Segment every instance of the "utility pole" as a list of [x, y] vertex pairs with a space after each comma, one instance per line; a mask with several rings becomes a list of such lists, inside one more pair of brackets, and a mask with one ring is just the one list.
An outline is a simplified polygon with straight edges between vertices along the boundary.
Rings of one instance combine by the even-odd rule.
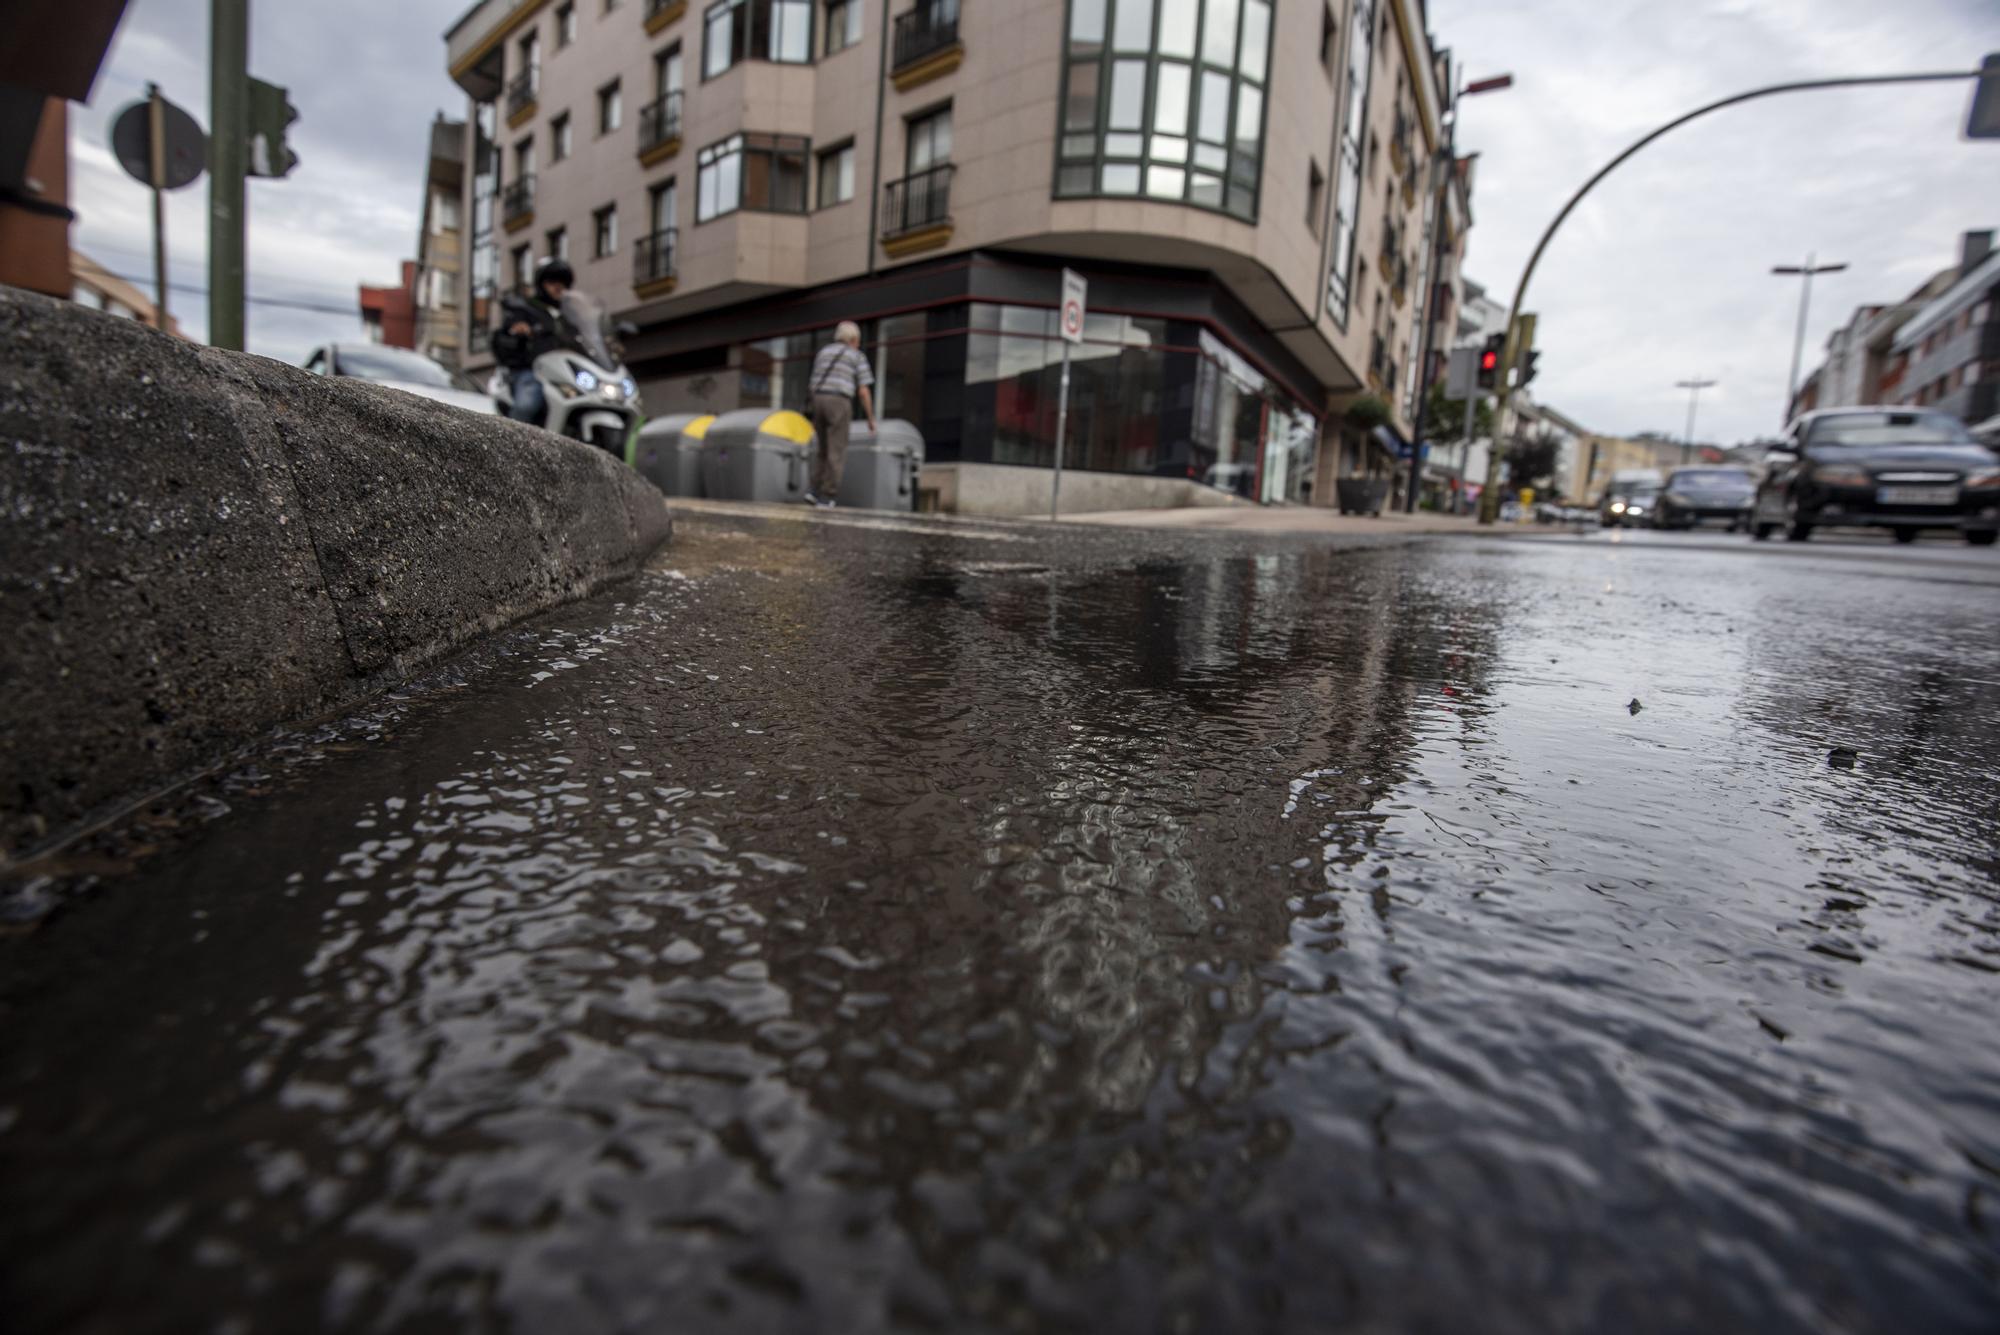
[[1817, 265], [1813, 254], [1808, 252], [1804, 266], [1774, 266], [1771, 272], [1777, 275], [1796, 275], [1802, 278], [1801, 292], [1787, 397], [1781, 425], [1788, 425], [1792, 414], [1792, 405], [1797, 396], [1804, 338], [1806, 330], [1812, 280], [1815, 274], [1844, 271], [1848, 266], [1844, 263]]
[[1716, 385], [1717, 381], [1713, 379], [1694, 378], [1676, 382], [1677, 388], [1687, 388], [1690, 392], [1686, 432], [1682, 449], [1682, 462], [1684, 466], [1691, 462], [1691, 454], [1694, 444], [1694, 433], [1698, 395], [1701, 390]]
[[212, 346], [239, 351], [244, 348], [245, 228], [245, 180], [247, 165], [248, 40], [249, 0], [211, 0], [211, 90], [209, 158], [210, 185], [209, 252], [209, 341]]

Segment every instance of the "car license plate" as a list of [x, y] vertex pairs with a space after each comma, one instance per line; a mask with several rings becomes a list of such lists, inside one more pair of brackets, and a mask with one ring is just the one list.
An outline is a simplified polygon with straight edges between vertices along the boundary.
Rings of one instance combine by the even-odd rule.
[[1955, 485], [1938, 486], [1883, 486], [1877, 489], [1877, 502], [1884, 505], [1955, 505], [1959, 499], [1959, 488]]

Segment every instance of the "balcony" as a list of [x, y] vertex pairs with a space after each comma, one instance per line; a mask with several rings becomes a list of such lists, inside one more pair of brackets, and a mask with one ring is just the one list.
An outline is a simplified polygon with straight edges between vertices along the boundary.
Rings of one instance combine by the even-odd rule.
[[953, 230], [950, 209], [950, 186], [955, 167], [951, 164], [943, 164], [889, 183], [885, 188], [885, 212], [882, 223], [882, 243], [884, 252], [893, 258], [944, 246], [950, 239]]
[[531, 66], [520, 73], [508, 83], [506, 93], [507, 123], [510, 128], [517, 128], [531, 118], [536, 111], [539, 80], [539, 68]]
[[535, 177], [530, 173], [507, 183], [502, 193], [501, 212], [503, 227], [509, 231], [516, 231], [531, 224], [534, 218]]
[[650, 167], [675, 155], [681, 147], [683, 92], [676, 90], [663, 95], [641, 108], [639, 121], [638, 154], [642, 166]]
[[648, 0], [645, 8], [644, 29], [650, 35], [657, 34], [683, 16], [687, 8], [686, 0]]
[[959, 36], [959, 0], [919, 0], [914, 8], [896, 18], [894, 24], [891, 74], [897, 90], [905, 91], [950, 73], [961, 64], [964, 52]]
[[677, 228], [668, 228], [639, 237], [635, 245], [633, 287], [640, 298], [650, 298], [672, 292], [676, 282]]

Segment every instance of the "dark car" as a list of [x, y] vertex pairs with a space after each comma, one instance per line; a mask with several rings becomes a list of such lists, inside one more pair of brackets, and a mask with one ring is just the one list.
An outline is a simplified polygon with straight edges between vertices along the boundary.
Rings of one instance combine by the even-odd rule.
[[1688, 529], [1706, 522], [1724, 522], [1732, 532], [1748, 525], [1756, 492], [1756, 484], [1748, 470], [1723, 467], [1697, 467], [1672, 470], [1653, 509], [1652, 526], [1663, 529]]
[[1976, 442], [1963, 423], [1948, 413], [1889, 407], [1860, 407], [1816, 411], [1800, 416], [1768, 456], [1767, 471], [1756, 496], [1752, 535], [1760, 541], [1782, 526], [1791, 541], [1806, 541], [1816, 527], [1840, 525], [1889, 528], [1899, 542], [1911, 542], [1925, 529], [1959, 530], [1971, 544], [1991, 545], [2000, 531], [2000, 457]]

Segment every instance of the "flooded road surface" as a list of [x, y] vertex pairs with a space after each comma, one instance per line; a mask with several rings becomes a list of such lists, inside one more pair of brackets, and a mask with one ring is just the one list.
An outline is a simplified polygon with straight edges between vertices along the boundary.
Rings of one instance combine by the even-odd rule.
[[732, 519], [693, 518], [642, 581], [523, 627], [354, 718], [299, 736], [9, 887], [0, 958], [0, 1297], [9, 1331], [1993, 1331], [2000, 1323], [2000, 597], [1993, 564], [1576, 542], [1461, 541], [1337, 552], [1318, 542]]

